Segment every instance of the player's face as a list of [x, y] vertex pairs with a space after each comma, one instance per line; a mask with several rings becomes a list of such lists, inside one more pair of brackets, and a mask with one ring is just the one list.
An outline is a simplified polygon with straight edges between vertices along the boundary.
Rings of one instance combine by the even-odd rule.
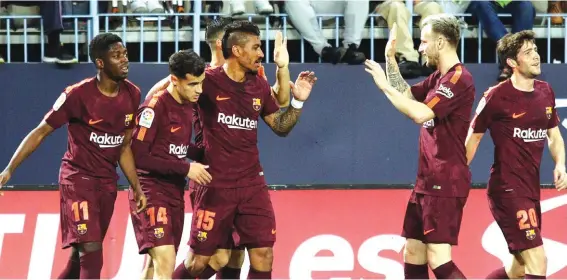
[[181, 79], [174, 76], [173, 83], [176, 88], [178, 93], [183, 100], [189, 102], [197, 102], [202, 91], [202, 85], [205, 78], [205, 72], [203, 74], [197, 77], [190, 74], [186, 74], [186, 76]]
[[261, 41], [259, 36], [251, 35], [247, 35], [247, 40], [246, 44], [242, 47], [239, 46], [240, 50], [240, 56], [238, 56], [238, 61], [240, 66], [253, 73], [257, 73], [262, 61], [264, 54], [261, 48]]
[[516, 61], [518, 66], [516, 68], [519, 72], [522, 75], [529, 78], [534, 78], [541, 74], [540, 59], [537, 47], [533, 42], [526, 41], [518, 52]]
[[125, 80], [128, 76], [129, 64], [128, 56], [128, 52], [122, 43], [119, 42], [112, 45], [106, 55], [103, 61], [103, 70], [108, 77], [115, 81]]
[[426, 64], [428, 67], [435, 68], [437, 67], [439, 60], [439, 50], [437, 47], [438, 34], [437, 36], [432, 30], [431, 25], [427, 25], [422, 28], [421, 33], [421, 42], [418, 50], [426, 59]]

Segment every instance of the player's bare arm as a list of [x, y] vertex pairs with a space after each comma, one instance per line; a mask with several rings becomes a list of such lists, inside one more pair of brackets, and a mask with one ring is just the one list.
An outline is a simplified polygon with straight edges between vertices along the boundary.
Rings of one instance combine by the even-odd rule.
[[272, 88], [276, 98], [278, 105], [282, 108], [288, 107], [290, 103], [290, 74], [288, 66], [289, 64], [289, 54], [287, 48], [287, 38], [283, 38], [283, 35], [281, 31], [277, 31], [275, 36], [274, 57], [274, 61], [277, 66], [276, 75], [276, 82]]
[[422, 124], [436, 117], [432, 109], [425, 104], [409, 98], [402, 94], [388, 82], [386, 75], [380, 65], [374, 61], [368, 60], [365, 63], [365, 71], [371, 74], [376, 85], [384, 92], [386, 96], [395, 107], [399, 111], [411, 119], [418, 124]]
[[468, 132], [465, 142], [466, 152], [467, 161], [467, 165], [470, 165], [475, 155], [482, 138], [484, 135], [484, 133], [474, 133], [474, 129], [471, 127]]
[[304, 71], [299, 74], [295, 84], [290, 83], [291, 91], [294, 97], [289, 108], [286, 110], [280, 110], [264, 117], [264, 120], [276, 135], [283, 137], [287, 136], [296, 124], [301, 114], [303, 103], [308, 98], [317, 79], [313, 72]]
[[12, 174], [19, 165], [36, 150], [46, 137], [51, 134], [55, 130], [43, 120], [42, 122], [25, 137], [15, 152], [13, 156], [8, 164], [5, 168], [0, 175], [0, 187], [6, 183], [10, 178]]
[[123, 172], [130, 184], [135, 194], [135, 199], [137, 203], [138, 209], [137, 207], [138, 214], [146, 208], [147, 200], [143, 192], [142, 192], [138, 177], [136, 171], [134, 156], [131, 149], [131, 145], [133, 130], [128, 128], [125, 132], [124, 141], [122, 145], [121, 153], [119, 161], [119, 164]]
[[554, 183], [557, 190], [562, 190], [567, 189], [567, 177], [565, 163], [565, 150], [564, 141], [558, 126], [547, 130], [548, 145], [552, 158], [556, 165], [554, 171]]
[[401, 74], [395, 57], [396, 53], [396, 43], [397, 25], [398, 24], [394, 23], [390, 32], [390, 36], [385, 49], [386, 65], [386, 73], [388, 81], [391, 86], [408, 98], [415, 99], [411, 92], [411, 88], [409, 84], [404, 80]]

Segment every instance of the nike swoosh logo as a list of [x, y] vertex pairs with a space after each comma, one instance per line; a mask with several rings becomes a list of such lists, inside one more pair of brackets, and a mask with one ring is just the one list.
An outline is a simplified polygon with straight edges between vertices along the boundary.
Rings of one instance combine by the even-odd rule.
[[171, 129], [171, 133], [174, 133], [180, 129], [181, 129], [181, 127], [177, 127], [177, 128], [172, 127]]
[[89, 121], [89, 125], [94, 125], [103, 121], [103, 119], [98, 120], [94, 121], [91, 119]]
[[514, 113], [512, 116], [514, 119], [519, 118], [526, 114], [526, 112], [525, 112], [518, 114]]
[[229, 97], [223, 97], [217, 96], [216, 99], [217, 101], [221, 101], [228, 100], [231, 98]]
[[431, 230], [424, 231], [424, 235], [426, 235], [431, 232], [435, 230], [433, 229], [429, 229]]
[[272, 229], [272, 234], [276, 234], [276, 230], [274, 229]]

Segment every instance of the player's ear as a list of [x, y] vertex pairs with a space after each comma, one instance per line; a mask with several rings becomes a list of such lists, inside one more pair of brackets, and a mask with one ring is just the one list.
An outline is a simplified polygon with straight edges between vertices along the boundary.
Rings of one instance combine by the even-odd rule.
[[96, 58], [95, 60], [95, 64], [98, 70], [99, 69], [103, 69], [104, 67], [104, 63], [102, 59], [100, 58]]
[[232, 54], [237, 57], [240, 57], [241, 55], [241, 48], [237, 45], [236, 44], [232, 46]]
[[222, 41], [221, 39], [217, 39], [215, 42], [216, 49], [218, 50], [222, 50]]
[[179, 80], [177, 77], [178, 76], [172, 75], [171, 76], [171, 83], [175, 86], [177, 86], [177, 84]]
[[515, 62], [517, 61], [511, 58], [507, 58], [506, 61], [507, 65], [512, 68], [514, 68], [518, 66], [517, 62]]

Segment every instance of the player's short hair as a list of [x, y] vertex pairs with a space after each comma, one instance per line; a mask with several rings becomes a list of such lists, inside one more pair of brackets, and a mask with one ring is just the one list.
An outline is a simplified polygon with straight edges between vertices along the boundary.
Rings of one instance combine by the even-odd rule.
[[204, 73], [206, 65], [205, 60], [192, 50], [182, 50], [177, 52], [170, 56], [169, 61], [169, 70], [170, 74], [182, 79], [186, 79], [186, 73], [196, 77], [200, 76]]
[[225, 18], [219, 17], [215, 19], [214, 19], [207, 24], [205, 32], [205, 39], [209, 44], [213, 44], [218, 39], [223, 39], [218, 36], [223, 32], [225, 27], [232, 22], [232, 18]]
[[526, 30], [511, 34], [510, 33], [501, 38], [497, 43], [497, 52], [500, 59], [503, 65], [507, 66], [506, 60], [509, 58], [516, 60], [519, 53], [521, 49], [525, 42], [531, 42], [535, 44], [535, 33], [531, 30]]
[[461, 26], [459, 20], [455, 16], [448, 14], [435, 14], [437, 15], [432, 15], [425, 18], [422, 23], [422, 28], [427, 25], [431, 25], [433, 32], [440, 35], [444, 36], [451, 45], [456, 48], [458, 46], [459, 40], [461, 36]]
[[89, 44], [90, 59], [94, 62], [97, 59], [102, 59], [106, 54], [110, 48], [110, 46], [116, 43], [123, 43], [121, 37], [112, 33], [101, 33], [94, 37]]
[[240, 46], [244, 46], [247, 41], [247, 36], [250, 35], [260, 36], [260, 31], [257, 25], [249, 21], [236, 21], [227, 25], [224, 30], [225, 32], [222, 41], [223, 58], [228, 59], [232, 54], [232, 47], [236, 45]]

